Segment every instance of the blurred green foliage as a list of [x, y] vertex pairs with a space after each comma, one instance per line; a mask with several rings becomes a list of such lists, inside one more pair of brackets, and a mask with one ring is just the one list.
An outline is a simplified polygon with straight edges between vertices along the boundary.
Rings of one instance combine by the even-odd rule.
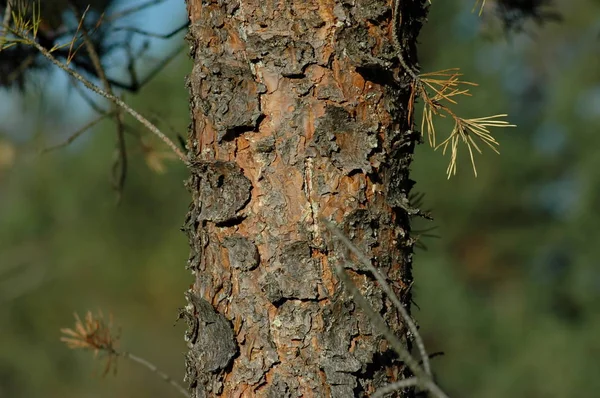
[[[82, 316], [88, 310], [112, 313], [122, 331], [121, 349], [135, 353], [153, 362], [179, 381], [183, 377], [185, 344], [182, 338], [184, 325], [175, 325], [177, 309], [185, 304], [183, 293], [193, 281], [191, 274], [185, 270], [188, 252], [187, 238], [180, 231], [190, 199], [183, 185], [188, 170], [176, 161], [167, 161], [167, 173], [160, 175], [148, 167], [136, 138], [128, 135], [130, 166], [126, 185], [120, 205], [116, 205], [117, 194], [112, 190], [110, 178], [115, 142], [115, 129], [112, 121], [106, 121], [84, 135], [72, 147], [42, 155], [38, 155], [38, 149], [61, 141], [80, 125], [70, 122], [68, 110], [62, 114], [63, 122], [57, 121], [56, 112], [52, 123], [41, 124], [30, 140], [1, 138], [6, 147], [12, 142], [14, 163], [0, 169], [0, 397], [113, 397], [175, 396], [177, 392], [145, 369], [120, 358], [117, 376], [102, 377], [104, 362], [92, 360], [92, 354], [68, 350], [60, 340], [60, 328], [74, 325], [74, 311]], [[191, 63], [183, 52], [158, 78], [144, 88], [143, 95], [127, 97], [130, 104], [149, 116], [159, 114], [165, 131], [173, 130], [185, 136], [189, 118], [187, 93], [183, 77], [191, 68]], [[163, 148], [140, 127], [138, 131], [159, 150]], [[63, 134], [47, 133], [48, 124]]]
[[477, 157], [479, 179], [472, 176], [466, 155], [459, 164], [459, 175], [449, 181], [443, 176], [447, 159], [422, 144], [415, 155], [413, 179], [417, 181], [416, 190], [425, 194], [425, 207], [433, 209], [434, 223], [415, 222], [419, 228], [434, 225], [441, 239], [423, 239], [429, 250], [415, 255], [415, 312], [430, 351], [444, 351], [432, 364], [443, 387], [454, 397], [595, 397], [600, 387], [597, 371], [600, 367], [600, 269], [597, 265], [600, 217], [597, 207], [600, 184], [599, 160], [600, 124], [600, 3], [581, 0], [573, 2], [554, 2], [564, 21], [541, 27], [528, 25], [525, 33], [505, 35], [490, 19], [477, 20], [465, 3], [434, 2], [420, 45], [422, 69], [428, 71], [460, 66], [466, 79], [481, 84], [472, 90], [473, 98], [461, 101], [461, 116], [472, 117], [505, 112], [519, 128], [496, 130], [501, 156], [486, 151]]
[[[530, 26], [527, 33], [504, 35], [489, 18], [479, 19], [471, 12], [472, 2], [434, 2], [421, 39], [420, 53], [423, 72], [460, 66], [467, 80], [481, 84], [460, 105], [461, 117], [475, 117], [507, 112], [518, 128], [497, 130], [501, 156], [486, 151], [477, 157], [479, 178], [474, 178], [465, 153], [456, 177], [446, 180], [447, 157], [423, 144], [416, 151], [413, 176], [417, 191], [425, 193], [425, 207], [432, 209], [435, 222], [415, 221], [417, 229], [435, 225], [441, 239], [423, 238], [428, 249], [415, 255], [415, 313], [430, 352], [445, 352], [433, 360], [433, 367], [443, 387], [454, 397], [592, 397], [599, 388], [600, 350], [600, 270], [597, 265], [600, 181], [600, 155], [600, 49], [597, 1], [556, 2], [565, 21], [543, 27]], [[84, 122], [65, 113], [58, 119], [55, 102], [48, 104], [52, 111], [31, 111], [40, 120], [27, 140], [9, 131], [0, 132], [0, 397], [119, 397], [174, 396], [178, 393], [146, 370], [120, 359], [118, 375], [102, 377], [103, 364], [86, 353], [68, 350], [59, 340], [59, 328], [73, 326], [73, 311], [83, 315], [87, 309], [112, 313], [122, 329], [121, 348], [149, 359], [179, 381], [184, 372], [183, 325], [174, 326], [177, 308], [184, 305], [183, 291], [194, 281], [184, 268], [188, 253], [186, 237], [179, 231], [190, 199], [182, 184], [188, 174], [183, 166], [172, 160], [163, 176], [149, 169], [134, 137], [130, 137], [130, 168], [122, 201], [117, 207], [109, 179], [115, 141], [114, 124], [105, 121], [67, 149], [40, 156], [36, 150], [59, 141]], [[192, 67], [184, 54], [141, 91], [143, 95], [127, 97], [133, 107], [166, 123], [163, 129], [185, 135], [189, 118], [187, 93], [182, 78]]]

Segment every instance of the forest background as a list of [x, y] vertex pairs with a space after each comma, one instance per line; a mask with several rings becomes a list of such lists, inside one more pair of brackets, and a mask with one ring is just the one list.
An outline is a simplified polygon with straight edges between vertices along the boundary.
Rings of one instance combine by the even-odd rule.
[[[423, 144], [416, 151], [412, 177], [435, 221], [419, 223], [416, 228], [440, 237], [422, 237], [427, 250], [418, 250], [414, 260], [416, 316], [429, 351], [445, 353], [432, 360], [441, 385], [453, 397], [587, 397], [600, 389], [600, 311], [600, 210], [600, 2], [592, 0], [555, 1], [552, 9], [560, 13], [563, 21], [538, 25], [528, 22], [521, 33], [505, 33], [493, 15], [472, 13], [473, 1], [435, 1], [420, 39], [419, 54], [423, 72], [460, 66], [466, 80], [477, 82], [473, 99], [462, 100], [460, 113], [467, 117], [507, 112], [518, 128], [495, 131], [502, 155], [486, 151], [477, 157], [478, 178], [474, 177], [467, 157], [460, 159], [458, 176], [446, 180], [447, 157]], [[41, 155], [39, 150], [62, 141], [94, 116], [59, 71], [39, 75], [23, 95], [4, 90], [0, 95], [0, 397], [116, 397], [176, 396], [176, 392], [154, 375], [122, 359], [116, 375], [102, 376], [103, 365], [85, 353], [68, 350], [59, 340], [59, 328], [72, 326], [74, 313], [100, 309], [113, 315], [122, 332], [121, 347], [151, 360], [178, 380], [184, 375], [184, 324], [175, 324], [177, 309], [185, 304], [183, 293], [194, 279], [184, 267], [189, 252], [185, 236], [179, 232], [191, 197], [182, 185], [188, 171], [178, 162], [162, 159], [163, 173], [157, 165], [162, 145], [147, 137], [148, 150], [132, 145], [129, 173], [120, 206], [109, 180], [115, 137], [113, 123], [103, 122], [64, 149]], [[184, 77], [192, 68], [184, 49], [171, 64], [136, 95], [127, 95], [125, 100], [136, 109], [162, 123], [168, 130], [186, 136], [189, 114]], [[155, 32], [167, 32], [186, 20], [183, 1], [171, 0], [131, 18], [129, 25]], [[154, 40], [147, 62], [151, 63], [182, 43], [182, 35], [169, 42]]]

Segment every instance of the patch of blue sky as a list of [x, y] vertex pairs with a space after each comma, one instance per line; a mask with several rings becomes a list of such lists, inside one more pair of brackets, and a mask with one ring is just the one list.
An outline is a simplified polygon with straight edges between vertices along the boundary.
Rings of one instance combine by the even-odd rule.
[[[0, 132], [20, 140], [29, 140], [33, 134], [39, 133], [40, 124], [49, 126], [53, 131], [53, 141], [67, 138], [69, 131], [76, 130], [73, 126], [83, 125], [96, 115], [86, 100], [73, 89], [66, 72], [54, 68], [33, 73], [26, 84], [28, 88], [27, 93], [21, 93], [17, 90], [0, 90]], [[170, 33], [186, 21], [185, 3], [180, 0], [166, 0], [141, 11], [128, 15], [118, 22], [115, 26], [127, 26], [157, 34], [165, 34]], [[130, 37], [133, 53], [139, 53], [143, 46], [147, 47], [142, 56], [136, 60], [136, 69], [138, 76], [144, 76], [149, 69], [167, 55], [168, 50], [182, 43], [182, 35], [178, 35], [169, 40], [135, 34]], [[125, 51], [116, 51], [103, 60], [107, 66], [107, 73], [112, 79], [122, 82], [130, 82], [130, 77], [127, 71], [127, 55]], [[34, 106], [37, 97], [42, 97], [42, 101], [51, 101], [52, 108], [61, 108], [56, 112], [37, 112], [38, 116], [48, 120], [36, 121]], [[148, 2], [148, 0], [123, 0], [116, 3], [111, 12], [119, 12]], [[90, 98], [102, 105], [106, 106], [106, 102], [93, 93], [86, 91]], [[110, 40], [123, 40], [125, 33], [121, 31], [111, 36]]]

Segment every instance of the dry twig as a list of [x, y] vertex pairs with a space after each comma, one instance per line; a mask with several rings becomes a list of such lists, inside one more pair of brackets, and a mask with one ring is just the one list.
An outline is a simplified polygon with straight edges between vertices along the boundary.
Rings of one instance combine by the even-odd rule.
[[74, 328], [64, 328], [60, 331], [65, 335], [59, 339], [72, 349], [81, 349], [93, 351], [96, 358], [100, 352], [106, 354], [108, 358], [105, 367], [104, 374], [106, 374], [112, 369], [116, 374], [117, 358], [124, 357], [142, 365], [162, 378], [186, 397], [190, 397], [188, 391], [183, 387], [149, 361], [130, 353], [117, 350], [119, 334], [114, 332], [112, 316], [109, 316], [108, 322], [106, 322], [102, 313], [100, 312], [94, 316], [89, 310], [83, 320], [76, 313], [74, 314], [76, 322]]
[[389, 285], [379, 271], [373, 266], [368, 258], [334, 225], [326, 220], [322, 220], [330, 231], [351, 251], [355, 254], [362, 264], [368, 268], [378, 281], [382, 289], [390, 299], [402, 317], [415, 339], [423, 362], [423, 368], [419, 363], [408, 351], [391, 329], [387, 325], [379, 313], [375, 312], [369, 303], [354, 284], [344, 269], [342, 262], [338, 263], [335, 269], [336, 273], [343, 282], [345, 287], [352, 295], [355, 302], [367, 315], [376, 329], [383, 334], [390, 345], [415, 376], [402, 383], [398, 384], [399, 388], [405, 388], [411, 385], [418, 385], [427, 390], [438, 398], [447, 398], [447, 396], [432, 379], [429, 361], [422, 339], [414, 322]]
[[[413, 125], [414, 105], [417, 98], [421, 98], [423, 102], [423, 109], [421, 123], [421, 135], [427, 134], [429, 145], [435, 149], [442, 147], [444, 155], [447, 148], [451, 147], [451, 156], [447, 171], [448, 178], [456, 174], [457, 166], [458, 143], [464, 143], [468, 149], [474, 173], [477, 177], [477, 172], [472, 149], [482, 153], [473, 137], [477, 138], [490, 147], [494, 152], [499, 153], [496, 148], [499, 144], [489, 131], [489, 127], [514, 127], [514, 125], [499, 119], [508, 115], [502, 114], [479, 118], [467, 119], [458, 116], [450, 109], [449, 105], [457, 105], [457, 97], [471, 95], [467, 86], [477, 86], [477, 84], [461, 80], [462, 75], [457, 67], [429, 73], [421, 74], [406, 63], [400, 38], [400, 0], [394, 0], [393, 30], [392, 39], [399, 62], [412, 79], [411, 90], [408, 107], [408, 119], [411, 126]], [[454, 121], [454, 126], [449, 135], [441, 144], [436, 145], [436, 132], [434, 120], [435, 116], [443, 117], [450, 116]], [[482, 1], [480, 14], [485, 4], [485, 0], [478, 0], [476, 4]]]

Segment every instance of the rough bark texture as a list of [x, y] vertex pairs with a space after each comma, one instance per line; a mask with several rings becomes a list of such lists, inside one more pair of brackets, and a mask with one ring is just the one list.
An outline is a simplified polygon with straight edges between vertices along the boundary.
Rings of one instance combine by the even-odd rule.
[[[289, 0], [189, 1], [191, 54], [195, 63], [188, 80], [191, 97], [190, 157], [195, 161], [188, 187], [194, 198], [184, 227], [192, 247], [188, 267], [196, 277], [193, 287], [186, 293], [188, 304], [183, 313], [190, 326], [185, 336], [189, 346], [186, 377], [195, 397], [349, 397], [370, 395], [376, 387], [405, 377], [407, 372], [360, 309], [356, 307], [335, 276], [333, 266], [345, 258], [353, 263], [349, 272], [360, 289], [398, 335], [406, 336], [406, 331], [396, 312], [368, 273], [328, 234], [320, 218], [334, 221], [389, 279], [406, 305], [410, 303], [412, 241], [409, 236], [411, 211], [407, 198], [413, 183], [408, 176], [415, 140], [407, 121], [408, 85], [393, 78], [401, 74], [391, 40], [392, 3], [388, 0]], [[406, 59], [414, 59], [414, 44], [425, 13], [423, 1], [404, 1], [402, 39], [407, 45]]]

